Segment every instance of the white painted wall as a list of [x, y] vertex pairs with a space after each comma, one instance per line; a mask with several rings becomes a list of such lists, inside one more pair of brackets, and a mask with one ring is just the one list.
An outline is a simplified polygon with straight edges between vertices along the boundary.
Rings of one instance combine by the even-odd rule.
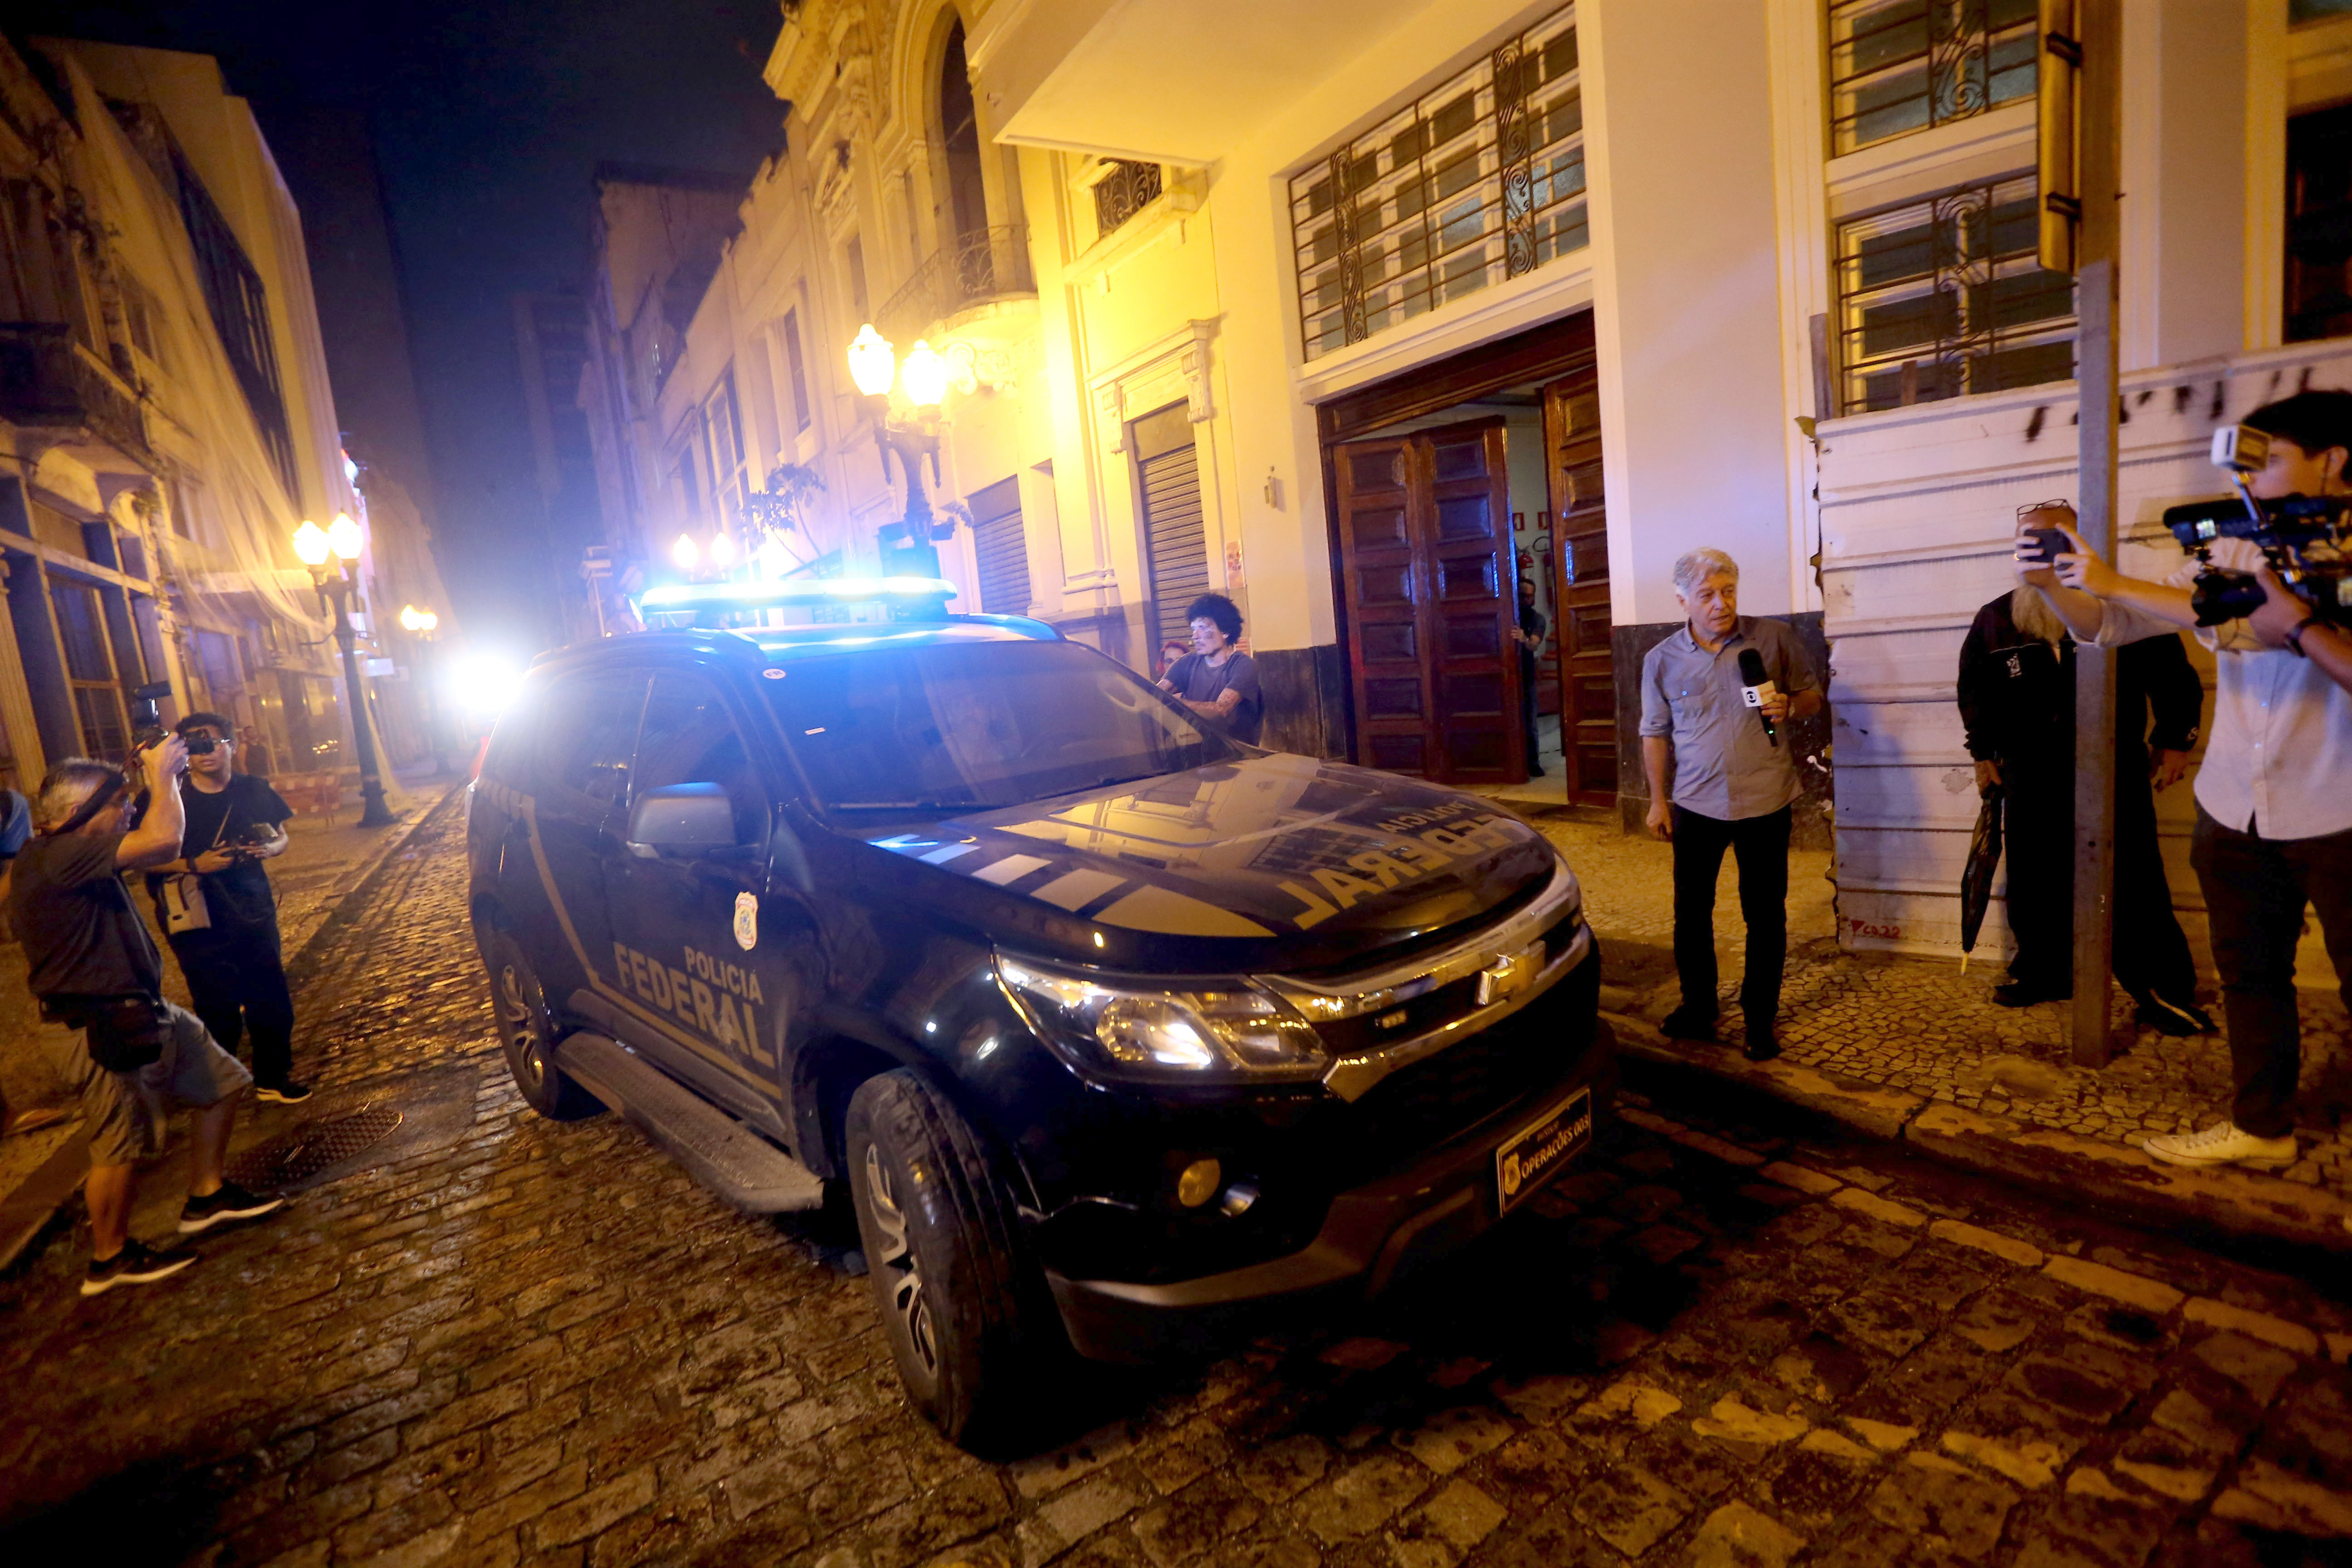
[[1788, 432], [1795, 414], [1784, 384], [1769, 50], [1763, 8], [1696, 0], [1588, 0], [1580, 9], [1586, 89], [1604, 468], [1609, 506], [1613, 619], [1620, 625], [1675, 619], [1670, 563], [1693, 546], [1714, 544], [1743, 563], [1742, 610], [1775, 616], [1807, 607], [1807, 596], [1789, 566]]

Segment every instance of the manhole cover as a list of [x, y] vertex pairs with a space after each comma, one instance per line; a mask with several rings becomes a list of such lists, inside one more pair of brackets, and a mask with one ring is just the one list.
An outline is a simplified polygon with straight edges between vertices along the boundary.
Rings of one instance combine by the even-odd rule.
[[353, 1158], [380, 1142], [401, 1125], [404, 1113], [389, 1107], [370, 1107], [350, 1115], [310, 1121], [240, 1153], [229, 1163], [228, 1177], [239, 1184], [266, 1191], [292, 1184]]

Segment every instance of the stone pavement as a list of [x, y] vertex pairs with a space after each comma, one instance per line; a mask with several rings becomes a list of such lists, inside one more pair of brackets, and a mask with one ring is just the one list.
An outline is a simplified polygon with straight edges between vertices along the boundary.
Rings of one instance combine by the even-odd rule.
[[[1791, 1088], [1791, 1070], [1854, 1086], [1872, 1117], [1906, 1123], [1930, 1107], [1942, 1107], [2003, 1139], [2063, 1136], [2126, 1155], [2152, 1180], [2170, 1171], [2137, 1152], [2144, 1137], [2204, 1126], [2226, 1112], [2231, 1079], [2227, 1045], [2220, 1034], [2179, 1040], [2141, 1029], [2104, 1070], [2071, 1065], [2063, 1005], [2003, 1009], [1989, 999], [2005, 972], [1998, 962], [1961, 969], [1935, 960], [1839, 952], [1828, 853], [1795, 851], [1790, 865], [1790, 957], [1778, 1024], [1784, 1048], [1779, 1072], [1751, 1072], [1732, 1050], [1665, 1040], [1653, 1026], [1680, 999], [1672, 967], [1671, 851], [1666, 845], [1601, 826], [1546, 817], [1535, 823], [1566, 852], [1585, 884], [1587, 907], [1609, 964], [1603, 1005], [1629, 1022], [1620, 1034], [1629, 1047], [1742, 1078], [1775, 1093]], [[2342, 1220], [2352, 1212], [2352, 1021], [2333, 992], [2302, 991], [2305, 1047], [2300, 1162], [2278, 1179], [2243, 1173], [2236, 1184], [2256, 1193], [2281, 1180], [2312, 1189], [2305, 1194], [2274, 1194], [2276, 1203], [2307, 1214], [2312, 1240], [2328, 1232], [2350, 1243]], [[1724, 1041], [1739, 1040], [1744, 1023], [1737, 997], [1744, 933], [1728, 857], [1717, 901], [1717, 941], [1723, 975]], [[1838, 1113], [1839, 1096], [1792, 1095]], [[2228, 1225], [2232, 1205], [2210, 1206], [2204, 1219]], [[2030, 1178], [2033, 1162], [2017, 1161], [2012, 1174]], [[2117, 994], [2117, 1018], [2128, 1018], [2129, 1001]]]
[[[614, 1118], [562, 1126], [524, 1111], [504, 1073], [463, 918], [457, 814], [434, 817], [314, 952], [298, 1061], [324, 1086], [319, 1101], [258, 1117], [247, 1140], [375, 1104], [404, 1111], [394, 1137], [302, 1189], [282, 1215], [204, 1242], [200, 1265], [163, 1286], [79, 1300], [79, 1229], [0, 1288], [0, 1561], [413, 1565], [778, 1563], [803, 1568], [1456, 1568], [1786, 1563], [2207, 1568], [2343, 1562], [2352, 1525], [2352, 1310], [2294, 1272], [2302, 1254], [2208, 1254], [1808, 1123], [1775, 1102], [1632, 1062], [1641, 1094], [1580, 1166], [1448, 1268], [1374, 1305], [1326, 1304], [1216, 1360], [1130, 1373], [1094, 1369], [1051, 1390], [1086, 1436], [1015, 1464], [989, 1464], [940, 1445], [902, 1404], [864, 1279], [845, 1272], [838, 1220], [785, 1226], [728, 1210]], [[163, 1229], [178, 1194], [169, 1168], [149, 1179], [135, 1230]]]

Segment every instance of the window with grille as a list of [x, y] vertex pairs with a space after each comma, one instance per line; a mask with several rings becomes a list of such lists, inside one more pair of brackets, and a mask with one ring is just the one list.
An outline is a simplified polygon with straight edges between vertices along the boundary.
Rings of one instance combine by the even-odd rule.
[[1161, 195], [1163, 188], [1163, 170], [1158, 163], [1109, 160], [1107, 172], [1093, 187], [1098, 236], [1110, 234]]
[[704, 424], [709, 438], [713, 497], [719, 526], [730, 527], [739, 514], [747, 484], [733, 371], [730, 365], [704, 405]]
[[2067, 379], [2074, 375], [2074, 300], [2072, 278], [2041, 269], [2036, 254], [2038, 226], [2035, 178], [2028, 174], [1996, 183], [1967, 186], [1839, 226], [1836, 264], [1841, 376], [1840, 412], [1855, 413]]
[[1305, 353], [1310, 360], [1585, 247], [1589, 242], [1580, 83], [1573, 6], [1550, 16], [1290, 181]]
[[1832, 0], [1829, 31], [1832, 156], [2033, 97], [2039, 41], [2037, 0]]

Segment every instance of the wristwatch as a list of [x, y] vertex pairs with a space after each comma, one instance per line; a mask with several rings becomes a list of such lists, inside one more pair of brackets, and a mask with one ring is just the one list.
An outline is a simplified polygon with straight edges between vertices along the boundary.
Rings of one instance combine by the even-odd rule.
[[2302, 637], [2305, 631], [2320, 621], [2320, 617], [2316, 614], [2305, 617], [2285, 634], [2284, 640], [2287, 647], [2299, 657], [2307, 657], [2302, 646]]

